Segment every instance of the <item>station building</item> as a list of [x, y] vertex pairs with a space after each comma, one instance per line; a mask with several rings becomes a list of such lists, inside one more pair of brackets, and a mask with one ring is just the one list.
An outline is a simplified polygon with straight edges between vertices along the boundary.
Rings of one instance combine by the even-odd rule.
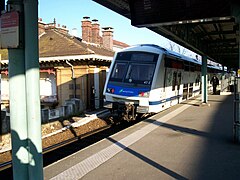
[[[103, 96], [102, 94], [107, 72], [115, 51], [129, 46], [122, 42], [113, 39], [113, 27], [105, 27], [101, 28], [97, 19], [90, 20], [90, 17], [83, 17], [81, 26], [82, 28], [82, 38], [70, 34], [66, 26], [61, 26], [57, 24], [55, 18], [53, 23], [44, 23], [40, 17], [39, 20], [39, 51], [40, 73], [40, 95], [42, 108], [55, 108], [63, 105], [70, 99], [79, 99], [81, 104], [81, 110], [100, 108], [103, 104]], [[9, 102], [8, 59], [7, 50], [1, 50], [0, 52], [2, 56], [1, 65], [1, 100], [3, 105], [2, 108], [8, 107]], [[100, 36], [100, 28], [102, 31]]]

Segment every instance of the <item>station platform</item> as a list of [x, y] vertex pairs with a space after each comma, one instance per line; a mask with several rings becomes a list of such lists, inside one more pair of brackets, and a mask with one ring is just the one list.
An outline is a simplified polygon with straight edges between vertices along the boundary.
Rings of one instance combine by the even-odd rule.
[[202, 105], [200, 99], [194, 99], [186, 101], [151, 117], [135, 125], [67, 157], [44, 168], [44, 179], [77, 179], [92, 180], [109, 179], [113, 180], [132, 179], [204, 179], [240, 179], [240, 146], [233, 143], [233, 95], [208, 95], [208, 105]]

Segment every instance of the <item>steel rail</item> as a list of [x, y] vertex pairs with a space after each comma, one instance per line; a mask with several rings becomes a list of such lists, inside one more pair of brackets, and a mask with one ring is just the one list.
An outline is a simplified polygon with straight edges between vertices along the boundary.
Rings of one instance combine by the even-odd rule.
[[[103, 131], [112, 127], [112, 124], [108, 124], [108, 125], [101, 127], [97, 129], [91, 131], [72, 138], [68, 139], [56, 144], [49, 146], [45, 148], [43, 148], [43, 154], [50, 152], [64, 146], [72, 143], [80, 139], [83, 139], [87, 137], [95, 134], [99, 132]], [[0, 163], [0, 171], [2, 171], [11, 167], [12, 165], [12, 161], [6, 161], [8, 162]], [[104, 112], [97, 115], [99, 116], [97, 117], [102, 116], [107, 112]]]

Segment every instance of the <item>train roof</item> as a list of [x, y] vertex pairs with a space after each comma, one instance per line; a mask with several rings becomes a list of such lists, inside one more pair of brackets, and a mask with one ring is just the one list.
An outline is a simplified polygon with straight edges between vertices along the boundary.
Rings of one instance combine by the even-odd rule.
[[[174, 51], [164, 48], [158, 45], [152, 44], [140, 44], [138, 45], [132, 46], [124, 49], [121, 51], [128, 50], [129, 50], [133, 48], [140, 47], [146, 47], [156, 49], [160, 51], [165, 54], [165, 55], [169, 57], [173, 57], [177, 59], [187, 61], [195, 64], [202, 65], [202, 62], [194, 58], [189, 57], [178, 53]], [[208, 65], [208, 68], [210, 68], [218, 70], [222, 70], [222, 67], [220, 66], [212, 65]]]
[[189, 61], [190, 62], [201, 65], [201, 62], [196, 59], [188, 57], [189, 56], [185, 56], [174, 51], [169, 50], [158, 45], [152, 44], [139, 44], [141, 45], [137, 45], [133, 47], [147, 47], [154, 48], [160, 51], [170, 57], [173, 57], [178, 59], [181, 60]]
[[221, 71], [227, 71], [227, 69], [225, 67], [224, 70], [222, 66], [211, 65], [207, 65], [208, 68], [210, 68]]
[[186, 56], [183, 55], [173, 51], [169, 50], [167, 50], [166, 53], [167, 56], [174, 57], [178, 58], [178, 59], [186, 61], [200, 65], [202, 64], [199, 60]]

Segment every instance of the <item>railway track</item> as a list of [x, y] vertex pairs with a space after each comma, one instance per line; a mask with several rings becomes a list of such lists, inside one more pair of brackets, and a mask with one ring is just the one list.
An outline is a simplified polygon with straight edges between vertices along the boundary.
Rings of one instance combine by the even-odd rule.
[[[63, 158], [88, 146], [107, 137], [128, 127], [140, 121], [131, 122], [133, 123], [125, 122], [119, 123], [119, 121], [115, 122], [112, 120], [110, 120], [111, 123], [107, 124], [107, 125], [94, 130], [72, 138], [66, 140], [43, 149], [43, 161], [44, 167], [58, 160]], [[10, 161], [0, 164], [0, 179], [6, 179], [6, 177], [9, 177], [9, 179], [12, 179], [12, 163], [13, 162]], [[105, 115], [100, 113], [99, 117], [103, 117]]]
[[[53, 145], [43, 149], [43, 154], [49, 153], [50, 152], [67, 145], [79, 140], [95, 134], [99, 132], [103, 131], [113, 126], [112, 125], [111, 123], [110, 125], [108, 125], [104, 127], [102, 127], [98, 129], [84, 134], [77, 137], [72, 138], [67, 140]], [[0, 165], [0, 171], [2, 171], [6, 169], [11, 167], [12, 165], [12, 161], [7, 161], [9, 162], [5, 162], [1, 164]]]

